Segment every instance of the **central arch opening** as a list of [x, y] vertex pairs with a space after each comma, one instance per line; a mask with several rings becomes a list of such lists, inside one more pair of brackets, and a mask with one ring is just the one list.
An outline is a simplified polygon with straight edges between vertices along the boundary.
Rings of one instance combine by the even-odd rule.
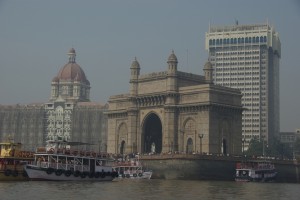
[[161, 153], [162, 151], [162, 124], [160, 119], [156, 114], [152, 113], [145, 119], [145, 122], [143, 128], [143, 132], [144, 132], [142, 140], [142, 149], [144, 152], [145, 153]]

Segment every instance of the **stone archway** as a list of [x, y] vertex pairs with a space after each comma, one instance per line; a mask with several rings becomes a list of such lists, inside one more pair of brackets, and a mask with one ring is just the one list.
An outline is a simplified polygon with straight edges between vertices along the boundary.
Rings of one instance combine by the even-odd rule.
[[187, 143], [187, 148], [186, 146], [187, 150], [186, 148], [186, 153], [191, 154], [193, 153], [193, 140], [190, 138], [188, 138]]
[[128, 147], [128, 142], [127, 144], [128, 138], [128, 132], [127, 125], [126, 123], [122, 123], [119, 125], [118, 132], [118, 141], [117, 152], [121, 154], [125, 154], [128, 153], [128, 149], [126, 149], [126, 144]]
[[226, 155], [227, 153], [227, 142], [225, 138], [223, 138], [222, 141], [222, 151], [223, 155]]
[[161, 153], [162, 151], [162, 124], [160, 118], [154, 113], [150, 113], [145, 119], [143, 127], [142, 142], [142, 147], [141, 151], [144, 153]]
[[124, 139], [121, 143], [119, 151], [121, 155], [125, 154], [125, 143]]

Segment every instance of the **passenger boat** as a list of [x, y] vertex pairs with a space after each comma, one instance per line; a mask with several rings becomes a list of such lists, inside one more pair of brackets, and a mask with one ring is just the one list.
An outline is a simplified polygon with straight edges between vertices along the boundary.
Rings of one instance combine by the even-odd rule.
[[152, 171], [150, 170], [145, 170], [142, 164], [139, 160], [137, 156], [136, 158], [133, 158], [127, 159], [127, 161], [122, 160], [115, 163], [114, 167], [114, 171], [118, 172], [118, 178], [129, 179], [150, 179], [152, 175]]
[[99, 153], [84, 151], [79, 151], [71, 148], [78, 145], [83, 145], [87, 143], [72, 142], [56, 141], [47, 141], [46, 147], [41, 147], [37, 149], [34, 155], [34, 164], [27, 164], [25, 167], [26, 172], [31, 180], [38, 180], [75, 181], [112, 181], [118, 174], [114, 171], [112, 167], [114, 160], [106, 153]]
[[268, 161], [248, 161], [246, 162], [240, 162], [236, 164], [236, 168], [235, 181], [242, 182], [272, 182], [276, 179], [277, 173], [274, 166], [275, 165]]
[[15, 143], [10, 141], [8, 142], [4, 142], [0, 143], [0, 181], [28, 180], [28, 176], [24, 170], [24, 165], [25, 163], [33, 161], [33, 152], [26, 151], [22, 151], [21, 148], [21, 143]]

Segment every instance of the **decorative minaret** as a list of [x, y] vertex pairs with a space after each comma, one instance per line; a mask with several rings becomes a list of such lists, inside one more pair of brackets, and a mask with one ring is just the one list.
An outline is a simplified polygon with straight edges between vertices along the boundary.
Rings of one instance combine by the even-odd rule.
[[75, 62], [76, 57], [76, 53], [74, 48], [71, 48], [67, 54], [69, 57], [69, 63], [75, 63], [76, 61]]
[[169, 92], [173, 92], [177, 91], [177, 67], [178, 61], [176, 55], [175, 56], [173, 49], [172, 52], [168, 58], [167, 64], [168, 63], [167, 80], [167, 89]]
[[130, 94], [133, 96], [137, 95], [138, 80], [140, 73], [140, 65], [136, 58], [135, 59], [132, 63], [130, 68], [131, 72], [130, 85]]
[[213, 69], [212, 65], [210, 61], [207, 61], [205, 64], [203, 69], [205, 77], [205, 82], [211, 84], [213, 83]]

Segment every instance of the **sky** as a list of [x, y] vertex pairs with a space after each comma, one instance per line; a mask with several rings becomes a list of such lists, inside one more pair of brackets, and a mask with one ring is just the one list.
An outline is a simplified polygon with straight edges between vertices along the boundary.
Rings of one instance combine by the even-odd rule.
[[0, 105], [42, 103], [49, 101], [51, 81], [68, 61], [67, 53], [70, 48], [74, 48], [77, 54], [76, 61], [84, 71], [91, 85], [91, 101], [102, 103], [106, 103], [111, 95], [129, 93], [130, 66], [136, 56], [141, 68], [141, 74], [167, 70], [167, 59], [173, 49], [178, 59], [178, 70], [203, 75], [203, 67], [208, 58], [208, 53], [205, 49], [205, 34], [208, 30], [209, 24], [213, 26], [233, 25], [236, 20], [241, 24], [256, 24], [269, 23], [279, 34], [281, 45], [280, 76], [280, 131], [293, 131], [300, 126], [300, 90], [299, 86], [300, 66], [299, 41], [300, 25], [300, 0], [167, 0], [34, 0], [0, 0]]

